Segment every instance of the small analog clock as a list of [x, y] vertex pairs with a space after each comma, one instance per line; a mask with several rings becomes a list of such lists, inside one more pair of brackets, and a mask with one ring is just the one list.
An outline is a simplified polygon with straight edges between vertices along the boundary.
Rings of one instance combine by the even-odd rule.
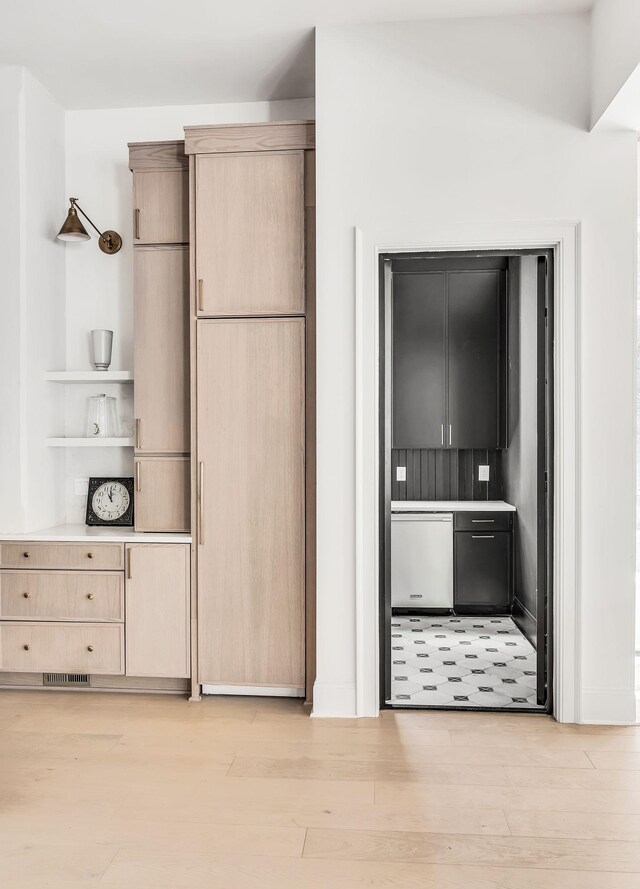
[[133, 526], [133, 478], [90, 478], [89, 483], [87, 500], [86, 525], [121, 526]]

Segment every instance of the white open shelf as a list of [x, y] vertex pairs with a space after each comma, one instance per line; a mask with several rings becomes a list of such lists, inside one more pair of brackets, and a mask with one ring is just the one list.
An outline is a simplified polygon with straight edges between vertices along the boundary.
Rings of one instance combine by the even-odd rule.
[[85, 383], [96, 383], [100, 382], [105, 383], [133, 382], [133, 373], [130, 371], [121, 371], [113, 370], [103, 371], [79, 370], [77, 371], [69, 371], [45, 372], [45, 380], [54, 382]]
[[134, 438], [122, 437], [109, 438], [103, 437], [97, 437], [93, 438], [85, 437], [52, 437], [46, 439], [46, 446], [52, 447], [134, 447]]

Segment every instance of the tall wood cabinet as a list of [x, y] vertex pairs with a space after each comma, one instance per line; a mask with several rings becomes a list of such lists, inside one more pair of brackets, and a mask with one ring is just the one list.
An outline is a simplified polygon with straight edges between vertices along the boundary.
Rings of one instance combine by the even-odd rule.
[[192, 421], [192, 488], [197, 494], [192, 505], [197, 586], [197, 682], [220, 690], [274, 687], [309, 698], [313, 680], [314, 550], [313, 515], [315, 508], [313, 435], [314, 241], [314, 124], [307, 122], [277, 122], [268, 124], [185, 128], [185, 151], [190, 156]]
[[135, 519], [136, 531], [188, 531], [190, 526], [190, 492], [188, 459], [190, 448], [189, 403], [189, 268], [188, 163], [182, 142], [130, 144], [130, 167], [133, 172], [134, 294]]

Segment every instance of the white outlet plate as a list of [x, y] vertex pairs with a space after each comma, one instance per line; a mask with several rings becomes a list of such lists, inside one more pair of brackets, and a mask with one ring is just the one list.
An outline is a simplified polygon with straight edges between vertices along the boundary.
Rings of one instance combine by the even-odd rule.
[[396, 470], [396, 480], [399, 482], [406, 482], [406, 467], [398, 466]]
[[75, 478], [75, 496], [86, 496], [88, 492], [88, 486], [89, 478]]
[[488, 482], [490, 479], [490, 469], [489, 465], [478, 465], [478, 480], [481, 481]]

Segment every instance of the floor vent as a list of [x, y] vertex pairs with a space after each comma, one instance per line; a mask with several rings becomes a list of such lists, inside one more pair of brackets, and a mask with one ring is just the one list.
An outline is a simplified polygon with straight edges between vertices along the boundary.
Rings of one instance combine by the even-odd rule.
[[71, 686], [90, 686], [90, 678], [88, 674], [64, 673], [43, 673], [43, 685], [48, 686], [68, 687]]

